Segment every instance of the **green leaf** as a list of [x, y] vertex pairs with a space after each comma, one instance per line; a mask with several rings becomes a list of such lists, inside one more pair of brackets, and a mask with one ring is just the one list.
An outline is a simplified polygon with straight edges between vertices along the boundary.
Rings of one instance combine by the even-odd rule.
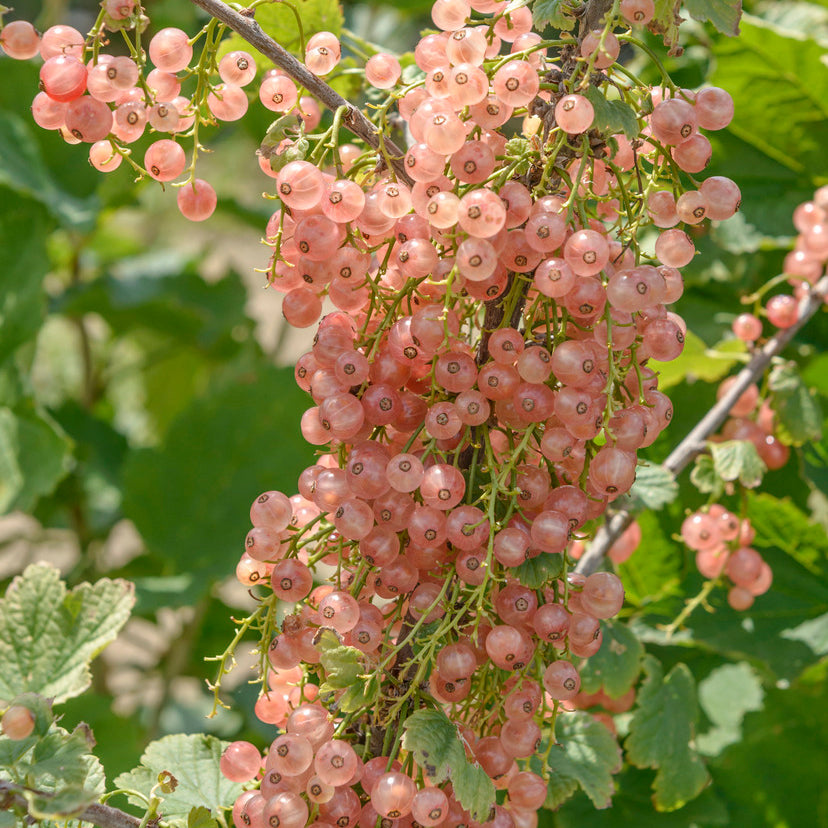
[[759, 549], [776, 548], [783, 550], [805, 567], [814, 575], [824, 580], [828, 578], [828, 537], [823, 529], [787, 499], [779, 499], [765, 493], [751, 495], [748, 501], [748, 516], [756, 532], [756, 536], [752, 545]]
[[563, 570], [563, 556], [558, 553], [542, 553], [533, 558], [529, 558], [519, 566], [512, 569], [513, 574], [523, 585], [533, 589], [538, 589], [558, 577]]
[[575, 28], [574, 4], [568, 0], [534, 0], [532, 10], [535, 29], [540, 32], [547, 24], [561, 31], [571, 31]]
[[719, 443], [713, 442], [708, 443], [713, 461], [714, 469], [721, 479], [730, 482], [738, 479], [746, 488], [754, 488], [761, 484], [764, 473], [767, 469], [760, 457], [753, 443], [746, 440], [732, 440]]
[[719, 32], [729, 36], [735, 36], [739, 34], [739, 23], [742, 13], [742, 0], [684, 0], [684, 9], [696, 20], [703, 22], [709, 21]]
[[713, 459], [710, 455], [702, 454], [697, 457], [693, 468], [690, 475], [691, 483], [701, 492], [710, 494], [715, 498], [720, 497], [724, 492], [724, 483], [715, 470]]
[[458, 801], [476, 821], [485, 822], [495, 802], [495, 789], [491, 780], [479, 764], [469, 762], [457, 728], [441, 710], [418, 710], [405, 720], [402, 744], [405, 749], [412, 752], [417, 763], [434, 782], [439, 783], [450, 777]]
[[226, 576], [228, 550], [243, 548], [249, 504], [262, 492], [273, 489], [293, 492], [296, 478], [312, 457], [299, 432], [299, 420], [308, 398], [296, 387], [292, 370], [259, 366], [256, 372], [195, 399], [173, 422], [159, 447], [131, 452], [124, 469], [124, 513], [134, 522], [150, 549], [178, 571], [191, 573], [204, 587], [210, 578]]
[[647, 28], [655, 34], [662, 36], [665, 45], [668, 49], [670, 55], [680, 55], [683, 50], [678, 46], [679, 32], [679, 26], [683, 21], [679, 13], [683, 0], [655, 0], [654, 7], [654, 15]]
[[380, 681], [376, 675], [368, 675], [349, 686], [338, 700], [338, 706], [345, 713], [358, 711], [370, 707], [376, 703], [380, 693]]
[[[607, 727], [588, 714], [580, 711], [575, 711], [561, 716], [557, 721], [557, 744], [553, 745], [547, 760], [550, 772], [547, 797], [544, 808], [556, 808], [581, 788], [588, 797], [595, 808], [602, 809], [610, 807], [615, 786], [613, 777], [622, 767], [622, 753], [617, 741]], [[540, 761], [535, 755], [530, 761], [537, 773], [540, 769]], [[543, 755], [547, 746], [542, 744], [539, 753]]]
[[115, 638], [129, 616], [134, 599], [132, 585], [122, 580], [101, 579], [94, 584], [83, 583], [68, 592], [57, 570], [46, 564], [32, 564], [19, 576], [14, 579], [0, 602], [0, 662], [5, 665], [0, 674], [0, 699], [11, 699], [23, 692], [36, 692], [59, 702], [82, 693], [92, 681], [88, 663]]
[[698, 695], [700, 705], [712, 724], [711, 728], [697, 737], [696, 744], [700, 753], [709, 756], [719, 755], [728, 745], [738, 742], [742, 737], [742, 722], [747, 712], [762, 710], [764, 695], [760, 678], [745, 661], [735, 664], [727, 664], [715, 669], [699, 684]]
[[637, 606], [650, 606], [655, 599], [677, 593], [680, 585], [682, 560], [682, 548], [672, 540], [668, 531], [661, 525], [657, 516], [650, 512], [643, 512], [636, 519], [642, 530], [642, 541], [639, 549], [625, 562], [619, 565], [618, 569], [625, 588], [627, 602]]
[[678, 485], [672, 472], [661, 465], [655, 463], [637, 467], [635, 480], [627, 496], [633, 510], [649, 509], [656, 510], [660, 509], [674, 500], [678, 495]]
[[21, 197], [7, 188], [0, 186], [0, 248], [3, 252], [3, 265], [0, 269], [0, 325], [2, 329], [0, 340], [0, 364], [8, 359], [19, 346], [34, 338], [42, 322], [45, 310], [45, 298], [41, 283], [50, 266], [45, 243], [52, 225], [44, 207], [29, 199]]
[[771, 404], [776, 416], [777, 434], [780, 440], [786, 444], [800, 446], [808, 442], [819, 441], [822, 435], [823, 414], [817, 396], [807, 386], [802, 379], [795, 363], [789, 362], [772, 368], [768, 378], [769, 387], [772, 392]]
[[[235, 800], [243, 790], [240, 784], [231, 782], [222, 775], [219, 768], [220, 757], [227, 744], [212, 736], [201, 734], [188, 735], [178, 734], [165, 737], [150, 744], [142, 756], [140, 766], [134, 770], [116, 777], [116, 785], [121, 788], [137, 790], [147, 796], [157, 783], [159, 773], [166, 771], [173, 774], [178, 783], [174, 792], [164, 795], [161, 809], [166, 819], [177, 825], [186, 826], [193, 809], [206, 808], [213, 815], [217, 815], [221, 810], [231, 808]], [[139, 807], [145, 804], [139, 798], [129, 795], [128, 800]]]
[[64, 226], [74, 229], [87, 230], [91, 228], [98, 205], [95, 198], [81, 199], [57, 186], [45, 164], [33, 134], [34, 128], [13, 112], [0, 110], [0, 185], [7, 187], [19, 194], [38, 201], [54, 215]]
[[693, 677], [686, 664], [678, 663], [665, 677], [662, 666], [653, 656], [647, 655], [644, 660], [644, 669], [647, 676], [638, 694], [636, 708], [631, 721], [625, 748], [628, 760], [637, 767], [656, 769], [653, 800], [657, 810], [669, 811], [679, 808], [698, 795], [709, 780], [709, 774], [693, 746], [697, 716], [696, 691]]
[[7, 408], [0, 408], [0, 514], [13, 510], [31, 511], [41, 496], [50, 494], [69, 469], [71, 443], [50, 419], [45, 419], [32, 410], [13, 411]]
[[[303, 60], [304, 55], [296, 16], [286, 4], [273, 2], [260, 5], [255, 9], [255, 19], [265, 33], [287, 50]], [[344, 20], [342, 10], [337, 0], [291, 0], [291, 4], [296, 10], [301, 21], [305, 42], [314, 34], [321, 31], [328, 31], [340, 36]], [[223, 40], [216, 59], [219, 59], [231, 51], [242, 49], [252, 54], [260, 71], [272, 68], [272, 61], [260, 53], [237, 34], [233, 34], [227, 39]]]
[[320, 652], [322, 665], [325, 671], [325, 683], [319, 688], [324, 692], [345, 689], [357, 682], [362, 669], [362, 652], [355, 648], [343, 645], [338, 635], [334, 630], [322, 627], [314, 639], [314, 645]]
[[593, 106], [595, 115], [592, 127], [608, 136], [623, 133], [630, 140], [634, 139], [640, 132], [640, 127], [635, 112], [630, 105], [623, 101], [616, 99], [610, 100], [595, 86], [590, 86], [585, 94]]
[[597, 653], [589, 658], [579, 669], [582, 690], [588, 693], [594, 693], [602, 689], [610, 698], [618, 698], [625, 694], [636, 682], [640, 673], [644, 647], [627, 625], [611, 620], [602, 622], [603, 642]]
[[209, 809], [202, 806], [198, 806], [190, 811], [187, 820], [187, 828], [217, 828], [218, 824], [216, 820], [211, 817]]
[[659, 365], [659, 388], [664, 389], [674, 386], [683, 381], [690, 383], [701, 381], [708, 383], [716, 382], [728, 374], [732, 367], [738, 363], [738, 356], [746, 352], [745, 343], [737, 339], [726, 340], [709, 349], [700, 337], [688, 330], [685, 336], [685, 347], [677, 359]]
[[[654, 810], [650, 796], [651, 771], [641, 771], [626, 764], [621, 773], [615, 777], [617, 790], [613, 797], [612, 807], [604, 811], [597, 811], [585, 795], [577, 795], [563, 805], [555, 815], [555, 828], [629, 828], [634, 825], [643, 828], [698, 828], [702, 826], [731, 826], [729, 815], [722, 801], [711, 788], [706, 789], [701, 795], [677, 811], [669, 812], [658, 812]], [[549, 823], [543, 820], [545, 812], [541, 812], [541, 826], [548, 828]]]
[[797, 204], [809, 199], [824, 173], [824, 148], [828, 143], [828, 67], [824, 60], [824, 47], [814, 40], [780, 28], [755, 17], [744, 15], [739, 38], [718, 38], [712, 46], [714, 71], [708, 80], [712, 84], [728, 90], [734, 99], [735, 111], [733, 122], [719, 135], [712, 136], [713, 162], [708, 171], [711, 175], [728, 175], [739, 182], [743, 199], [742, 209], [748, 222], [767, 235], [778, 235], [781, 228], [793, 232], [790, 215]]
[[25, 794], [29, 805], [29, 814], [39, 820], [48, 819], [62, 820], [79, 814], [98, 800], [98, 795], [81, 787], [67, 786], [52, 794], [37, 792], [32, 792]]
[[793, 628], [783, 631], [782, 637], [791, 641], [798, 641], [805, 644], [818, 656], [825, 656], [828, 652], [828, 612], [813, 619], [805, 621]]

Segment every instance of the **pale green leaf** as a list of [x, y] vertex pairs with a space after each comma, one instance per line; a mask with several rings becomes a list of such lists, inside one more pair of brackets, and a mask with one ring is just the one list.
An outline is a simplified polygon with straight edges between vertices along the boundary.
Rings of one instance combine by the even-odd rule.
[[579, 668], [583, 692], [594, 693], [602, 689], [611, 698], [618, 698], [625, 694], [637, 680], [641, 669], [641, 660], [644, 654], [644, 647], [628, 626], [617, 621], [608, 620], [602, 623], [603, 639], [600, 649]]
[[696, 742], [699, 752], [708, 756], [719, 755], [726, 747], [739, 741], [742, 736], [742, 722], [748, 712], [762, 710], [764, 695], [760, 678], [746, 661], [735, 664], [727, 664], [715, 669], [699, 684], [698, 693], [699, 704], [712, 724], [711, 728], [698, 736]]
[[708, 782], [709, 774], [693, 746], [698, 712], [694, 679], [686, 665], [679, 663], [665, 677], [660, 661], [649, 655], [644, 657], [644, 669], [647, 676], [638, 693], [636, 708], [630, 723], [629, 734], [625, 742], [625, 748], [628, 760], [637, 767], [656, 769], [653, 800], [657, 810], [671, 811], [681, 807], [698, 795]]
[[623, 133], [628, 139], [632, 140], [640, 133], [640, 127], [635, 112], [630, 105], [621, 100], [615, 99], [610, 100], [595, 86], [590, 86], [585, 94], [594, 107], [594, 119], [592, 127], [607, 136]]
[[828, 612], [817, 617], [803, 622], [795, 627], [782, 632], [780, 637], [794, 641], [799, 641], [807, 645], [816, 655], [821, 656], [828, 654]]
[[715, 471], [723, 480], [728, 482], [738, 480], [747, 488], [754, 488], [761, 484], [766, 467], [752, 442], [745, 440], [732, 440], [719, 443], [711, 442], [709, 446]]
[[202, 806], [198, 806], [190, 811], [187, 820], [187, 828], [217, 828], [218, 822], [211, 817], [209, 809]]
[[0, 662], [5, 665], [0, 674], [0, 699], [10, 699], [24, 692], [35, 692], [60, 702], [82, 693], [90, 684], [89, 662], [113, 640], [129, 616], [134, 600], [132, 584], [122, 580], [101, 579], [94, 584], [83, 583], [68, 592], [57, 570], [46, 564], [32, 564], [12, 582], [0, 603]]
[[795, 363], [786, 363], [772, 368], [768, 379], [769, 387], [772, 391], [771, 404], [776, 416], [777, 433], [781, 441], [789, 445], [799, 446], [808, 442], [817, 441], [821, 438], [823, 415], [817, 396], [807, 386], [800, 375]]
[[539, 31], [548, 24], [561, 31], [571, 31], [575, 26], [575, 17], [572, 12], [576, 5], [569, 0], [535, 0], [532, 6], [533, 17], [535, 28]]
[[417, 763], [434, 782], [439, 783], [450, 777], [455, 795], [462, 806], [469, 811], [473, 819], [479, 822], [487, 821], [492, 806], [495, 802], [495, 791], [492, 781], [481, 767], [467, 759], [464, 744], [460, 737], [456, 724], [452, 723], [441, 710], [418, 710], [405, 720], [402, 744], [405, 749], [412, 752]]
[[731, 36], [739, 35], [739, 23], [742, 12], [742, 0], [684, 0], [684, 9], [696, 20], [703, 22], [710, 22], [719, 32]]
[[685, 336], [684, 350], [676, 359], [659, 365], [659, 388], [664, 389], [674, 386], [683, 381], [690, 383], [701, 381], [709, 383], [716, 382], [728, 374], [732, 367], [738, 363], [738, 357], [746, 352], [745, 343], [735, 338], [719, 343], [710, 350], [699, 336], [688, 330]]
[[627, 496], [633, 510], [648, 509], [658, 510], [673, 501], [678, 496], [678, 485], [672, 472], [661, 465], [654, 464], [637, 467], [635, 481]]
[[[222, 810], [231, 808], [235, 800], [242, 791], [242, 786], [226, 779], [220, 771], [219, 764], [221, 755], [227, 744], [212, 736], [201, 734], [188, 735], [177, 734], [165, 737], [150, 744], [141, 758], [141, 765], [132, 771], [120, 775], [116, 780], [117, 787], [136, 790], [148, 796], [152, 788], [157, 784], [158, 774], [164, 771], [172, 773], [178, 783], [174, 792], [164, 795], [161, 809], [167, 820], [176, 825], [186, 826], [192, 810], [201, 807], [206, 808], [215, 816]], [[137, 797], [129, 796], [129, 800], [136, 805], [143, 805]]]
[[[265, 32], [285, 49], [304, 60], [302, 42], [297, 17], [286, 4], [271, 2], [257, 6], [255, 12], [255, 20]], [[305, 43], [314, 34], [321, 31], [328, 31], [339, 36], [343, 23], [343, 14], [338, 0], [290, 0], [300, 19]], [[222, 42], [218, 55], [218, 59], [231, 51], [242, 49], [252, 54], [260, 71], [272, 68], [272, 62], [252, 47], [237, 34], [233, 34]]]
[[[615, 788], [613, 777], [622, 767], [622, 752], [614, 736], [606, 727], [587, 713], [576, 711], [559, 716], [556, 729], [557, 743], [551, 747], [547, 761], [550, 772], [545, 808], [556, 808], [580, 788], [587, 794], [596, 809], [609, 808]], [[540, 762], [536, 755], [530, 762], [536, 772], [541, 771]], [[547, 746], [542, 744], [539, 753], [544, 754]]]
[[324, 692], [347, 689], [360, 679], [362, 653], [356, 648], [344, 645], [335, 631], [331, 629], [322, 627], [314, 639], [314, 643], [320, 654], [320, 660], [325, 672], [325, 681], [320, 689]]
[[712, 494], [714, 498], [720, 497], [724, 491], [724, 484], [722, 480], [716, 472], [712, 457], [706, 454], [702, 454], [697, 457], [693, 468], [690, 475], [690, 481], [700, 492]]

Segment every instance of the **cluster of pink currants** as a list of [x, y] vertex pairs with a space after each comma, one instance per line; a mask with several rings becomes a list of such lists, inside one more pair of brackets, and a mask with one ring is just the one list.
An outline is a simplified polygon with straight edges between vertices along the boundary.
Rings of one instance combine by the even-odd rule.
[[727, 600], [732, 608], [740, 611], [748, 609], [753, 603], [756, 597], [767, 592], [772, 583], [773, 575], [770, 567], [756, 550], [749, 545], [755, 536], [755, 532], [747, 519], [741, 520], [720, 504], [713, 504], [705, 510], [695, 512], [687, 517], [681, 526], [681, 536], [688, 547], [696, 552], [696, 564], [699, 571], [706, 579], [718, 579], [725, 575], [732, 584], [728, 592]]
[[[661, 187], [673, 180], [673, 166], [698, 167], [706, 140], [697, 130], [724, 127], [733, 105], [723, 90], [643, 92], [636, 140], [594, 129], [594, 109], [585, 93], [596, 68], [613, 75], [615, 29], [621, 16], [580, 42], [580, 58], [550, 59], [526, 6], [507, 13], [505, 2], [437, 0], [432, 17], [441, 32], [424, 36], [414, 51], [422, 79], [404, 85], [397, 59], [380, 53], [366, 65], [366, 78], [395, 105], [412, 138], [402, 161], [410, 181], [394, 175], [378, 152], [352, 144], [333, 146], [330, 168], [297, 159], [270, 169], [281, 205], [268, 222], [269, 284], [284, 294], [283, 314], [294, 327], [318, 326], [312, 349], [296, 363], [296, 380], [316, 403], [302, 416], [302, 434], [320, 449], [319, 460], [300, 475], [297, 496], [268, 491], [257, 500], [237, 575], [245, 585], [268, 583], [275, 597], [297, 605], [263, 645], [272, 673], [256, 712], [287, 731], [296, 703], [319, 705], [365, 759], [393, 776], [394, 799], [370, 776], [342, 782], [349, 820], [412, 819], [423, 825], [467, 825], [469, 815], [455, 814], [450, 786], [436, 788], [397, 744], [379, 752], [372, 732], [400, 726], [416, 692], [420, 704], [443, 707], [460, 728], [467, 752], [510, 797], [492, 818], [498, 826], [532, 826], [544, 797], [544, 779], [520, 768], [533, 755], [562, 702], [577, 698], [581, 682], [575, 660], [596, 654], [602, 640], [600, 621], [619, 613], [624, 589], [614, 573], [567, 574], [577, 543], [612, 502], [634, 484], [637, 450], [651, 444], [671, 419], [673, 409], [648, 361], [669, 361], [682, 353], [685, 323], [667, 308], [683, 293], [680, 271], [693, 258], [693, 244], [675, 224], [727, 218], [738, 208], [739, 190], [726, 178], [709, 178], [689, 200]], [[366, 696], [361, 729], [349, 731], [337, 705], [344, 691], [318, 694], [326, 678], [319, 631], [329, 627], [380, 683], [379, 694]], [[306, 54], [307, 66], [319, 72], [331, 71], [340, 53], [336, 39], [324, 32]], [[267, 806], [269, 792], [242, 794], [237, 825]], [[643, 225], [661, 228], [650, 264], [637, 243]], [[429, 823], [413, 808], [423, 793], [446, 803]], [[615, 550], [618, 561], [632, 553], [641, 537], [634, 525]], [[620, 192], [661, 193], [622, 211]], [[647, 3], [624, 3], [621, 13], [645, 15]], [[312, 800], [303, 778], [292, 793]], [[326, 299], [337, 309], [324, 315]]]

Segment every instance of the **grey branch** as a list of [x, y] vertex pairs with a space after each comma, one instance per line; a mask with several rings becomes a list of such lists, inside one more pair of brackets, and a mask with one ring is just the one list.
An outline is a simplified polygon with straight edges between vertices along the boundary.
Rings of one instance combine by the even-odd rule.
[[[325, 106], [334, 111], [346, 107], [342, 124], [376, 150], [380, 148], [380, 133], [372, 122], [362, 113], [360, 109], [344, 99], [319, 77], [311, 72], [295, 57], [264, 32], [253, 18], [242, 15], [220, 0], [192, 0], [192, 2], [229, 27], [322, 102]], [[405, 169], [403, 162], [404, 153], [389, 137], [384, 137], [383, 142], [396, 176], [410, 186], [414, 183]]]
[[[750, 361], [740, 372], [726, 394], [714, 405], [668, 456], [663, 465], [676, 476], [705, 448], [707, 440], [718, 430], [728, 417], [730, 411], [744, 391], [764, 373], [774, 357], [781, 352], [819, 309], [828, 293], [828, 275], [824, 275], [800, 303], [798, 320], [793, 326], [779, 331], [760, 349], [756, 352]], [[577, 565], [576, 571], [587, 575], [597, 570], [610, 548], [631, 523], [635, 515], [631, 511], [623, 509], [610, 516], [600, 529]]]
[[[116, 808], [103, 804], [96, 803], [89, 806], [80, 814], [73, 817], [81, 822], [88, 822], [103, 828], [139, 828], [141, 820]], [[28, 811], [28, 804], [24, 796], [19, 792], [21, 788], [13, 783], [0, 780], [0, 810], [7, 810], [14, 807], [22, 811]]]

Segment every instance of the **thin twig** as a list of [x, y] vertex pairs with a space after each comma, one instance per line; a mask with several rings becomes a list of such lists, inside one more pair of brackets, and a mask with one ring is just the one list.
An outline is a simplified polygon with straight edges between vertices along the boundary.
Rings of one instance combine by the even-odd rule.
[[[676, 447], [662, 465], [676, 475], [689, 465], [692, 460], [705, 449], [708, 438], [716, 432], [725, 421], [736, 402], [750, 385], [756, 381], [766, 370], [774, 357], [781, 352], [819, 309], [828, 295], [828, 274], [819, 280], [800, 304], [798, 320], [793, 326], [779, 331], [757, 352], [737, 376], [729, 389]], [[635, 513], [625, 508], [611, 515], [600, 529], [577, 565], [576, 571], [587, 575], [597, 570], [610, 548], [631, 523]]]
[[[376, 150], [380, 148], [379, 130], [358, 108], [343, 98], [319, 77], [311, 72], [295, 57], [264, 32], [253, 18], [242, 15], [220, 0], [192, 0], [192, 2], [229, 27], [303, 87], [316, 97], [327, 107], [334, 112], [341, 107], [346, 107], [341, 124]], [[390, 161], [396, 176], [410, 186], [414, 184], [403, 164], [404, 151], [386, 136], [383, 143], [390, 157]]]
[[[80, 814], [72, 817], [80, 822], [88, 822], [103, 828], [139, 828], [141, 820], [116, 808], [103, 804], [96, 803], [89, 806]], [[21, 787], [9, 782], [0, 780], [0, 810], [7, 810], [13, 807], [28, 811], [28, 804], [24, 796], [19, 791]]]

